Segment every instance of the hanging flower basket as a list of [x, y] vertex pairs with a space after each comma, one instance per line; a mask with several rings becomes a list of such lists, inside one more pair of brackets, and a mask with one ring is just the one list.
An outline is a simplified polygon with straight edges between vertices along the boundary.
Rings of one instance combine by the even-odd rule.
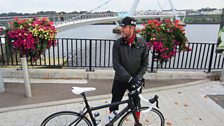
[[148, 22], [143, 24], [143, 28], [136, 31], [147, 41], [147, 43], [149, 48], [152, 48], [156, 55], [156, 60], [158, 60], [161, 64], [171, 59], [175, 55], [177, 51], [188, 51], [192, 50], [187, 46], [188, 41], [185, 35], [185, 31], [183, 28], [183, 26], [179, 26], [179, 20], [177, 20], [174, 22], [173, 22], [169, 20], [162, 21], [154, 20], [148, 20]]
[[14, 21], [10, 22], [10, 27], [6, 29], [5, 33], [6, 37], [6, 44], [14, 50], [19, 51], [21, 55], [29, 57], [34, 61], [38, 59], [45, 51], [45, 50], [50, 48], [53, 44], [56, 44], [56, 40], [55, 38], [57, 31], [52, 21], [51, 23], [48, 18], [44, 18], [40, 19], [36, 18], [30, 19], [23, 19], [15, 18]]

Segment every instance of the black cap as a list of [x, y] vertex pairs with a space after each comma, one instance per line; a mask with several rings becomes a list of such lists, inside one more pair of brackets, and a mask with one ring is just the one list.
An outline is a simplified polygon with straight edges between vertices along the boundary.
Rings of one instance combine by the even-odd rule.
[[130, 17], [126, 16], [128, 17], [126, 17], [123, 19], [121, 24], [119, 25], [122, 27], [124, 27], [128, 25], [135, 26], [136, 26], [136, 20], [134, 18]]

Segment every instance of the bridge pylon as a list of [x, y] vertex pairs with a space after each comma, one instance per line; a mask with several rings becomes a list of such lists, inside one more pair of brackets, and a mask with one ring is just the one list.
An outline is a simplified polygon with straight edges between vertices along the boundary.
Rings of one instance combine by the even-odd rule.
[[130, 15], [128, 16], [133, 16], [134, 15], [134, 11], [135, 12], [140, 0], [134, 0], [134, 2], [133, 2], [131, 7], [128, 13]]

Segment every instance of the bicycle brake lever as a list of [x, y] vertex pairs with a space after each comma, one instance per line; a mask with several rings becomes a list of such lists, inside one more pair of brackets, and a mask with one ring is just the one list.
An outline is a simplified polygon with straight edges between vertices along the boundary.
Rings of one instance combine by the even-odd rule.
[[155, 95], [154, 98], [150, 99], [149, 100], [150, 104], [151, 102], [152, 104], [156, 102], [156, 107], [159, 108], [159, 107], [158, 103], [159, 105], [158, 101], [158, 97], [159, 99], [158, 95]]
[[158, 97], [159, 99], [158, 95], [155, 95], [156, 103], [156, 107], [159, 108], [159, 104]]
[[156, 107], [159, 108], [159, 103], [158, 98], [156, 102]]

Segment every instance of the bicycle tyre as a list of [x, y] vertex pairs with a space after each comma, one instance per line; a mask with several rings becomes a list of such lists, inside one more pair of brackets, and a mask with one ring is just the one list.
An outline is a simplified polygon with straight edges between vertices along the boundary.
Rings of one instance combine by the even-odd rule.
[[41, 124], [41, 126], [63, 126], [61, 125], [66, 126], [64, 125], [69, 126], [70, 126], [70, 125], [74, 120], [79, 119], [75, 122], [79, 121], [77, 125], [75, 126], [92, 126], [91, 122], [85, 117], [81, 117], [79, 113], [70, 111], [60, 111], [62, 112], [58, 112], [53, 114], [49, 116], [45, 119], [44, 120]]
[[[142, 125], [143, 126], [164, 126], [165, 124], [165, 120], [163, 114], [158, 110], [154, 108], [149, 112], [144, 113], [141, 111], [148, 109], [148, 107], [141, 107], [140, 110], [140, 118], [139, 120]], [[121, 119], [118, 124], [118, 126], [133, 126], [135, 125], [135, 121], [133, 116], [131, 112], [132, 111], [130, 111], [126, 113]]]

